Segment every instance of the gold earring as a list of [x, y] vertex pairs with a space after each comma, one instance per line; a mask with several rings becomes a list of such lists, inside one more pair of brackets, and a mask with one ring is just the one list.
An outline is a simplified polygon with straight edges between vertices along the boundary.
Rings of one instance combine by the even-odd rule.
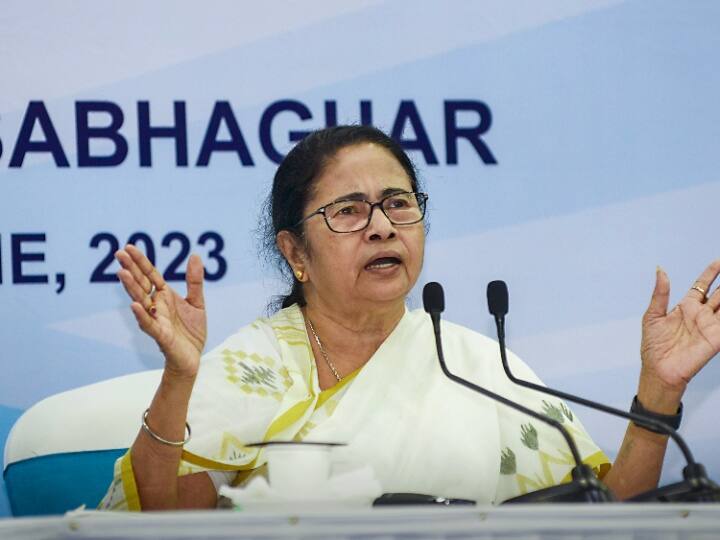
[[301, 282], [304, 276], [304, 275], [303, 271], [299, 270], [298, 270], [294, 272], [296, 277]]

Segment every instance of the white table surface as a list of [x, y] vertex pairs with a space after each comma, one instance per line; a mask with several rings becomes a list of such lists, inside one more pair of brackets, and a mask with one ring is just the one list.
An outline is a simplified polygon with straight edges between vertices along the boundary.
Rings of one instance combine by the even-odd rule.
[[224, 510], [145, 513], [121, 513], [78, 511], [57, 517], [0, 519], [0, 538], [36, 540], [66, 538], [132, 539], [235, 538], [381, 538], [425, 539], [458, 538], [544, 540], [614, 539], [671, 540], [720, 540], [720, 504], [609, 504], [605, 505], [517, 505], [501, 507], [466, 507], [462, 508], [394, 507], [325, 510], [321, 508], [296, 510], [287, 508], [247, 511]]

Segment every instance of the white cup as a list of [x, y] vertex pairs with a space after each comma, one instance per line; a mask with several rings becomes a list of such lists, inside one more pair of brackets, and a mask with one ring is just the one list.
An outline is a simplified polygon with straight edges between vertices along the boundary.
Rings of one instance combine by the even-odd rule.
[[271, 444], [265, 450], [267, 459], [270, 487], [279, 495], [286, 498], [299, 499], [322, 498], [330, 475], [330, 445], [299, 443]]

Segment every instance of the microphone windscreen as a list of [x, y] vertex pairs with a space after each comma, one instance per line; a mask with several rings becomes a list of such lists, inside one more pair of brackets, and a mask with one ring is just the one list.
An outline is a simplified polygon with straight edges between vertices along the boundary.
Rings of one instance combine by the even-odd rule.
[[442, 313], [444, 310], [444, 292], [442, 286], [436, 282], [428, 282], [423, 289], [423, 302], [424, 308], [427, 313]]
[[504, 317], [508, 312], [509, 307], [508, 290], [505, 282], [501, 280], [495, 280], [488, 283], [487, 290], [487, 297], [489, 313], [496, 317]]

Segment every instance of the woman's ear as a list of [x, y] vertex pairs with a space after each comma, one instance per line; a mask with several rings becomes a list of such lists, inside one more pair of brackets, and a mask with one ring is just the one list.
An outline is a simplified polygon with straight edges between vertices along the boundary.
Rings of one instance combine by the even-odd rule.
[[306, 251], [302, 241], [294, 234], [287, 230], [282, 230], [276, 234], [276, 243], [279, 249], [290, 266], [297, 279], [302, 282], [306, 280], [306, 267], [305, 263], [306, 257]]

